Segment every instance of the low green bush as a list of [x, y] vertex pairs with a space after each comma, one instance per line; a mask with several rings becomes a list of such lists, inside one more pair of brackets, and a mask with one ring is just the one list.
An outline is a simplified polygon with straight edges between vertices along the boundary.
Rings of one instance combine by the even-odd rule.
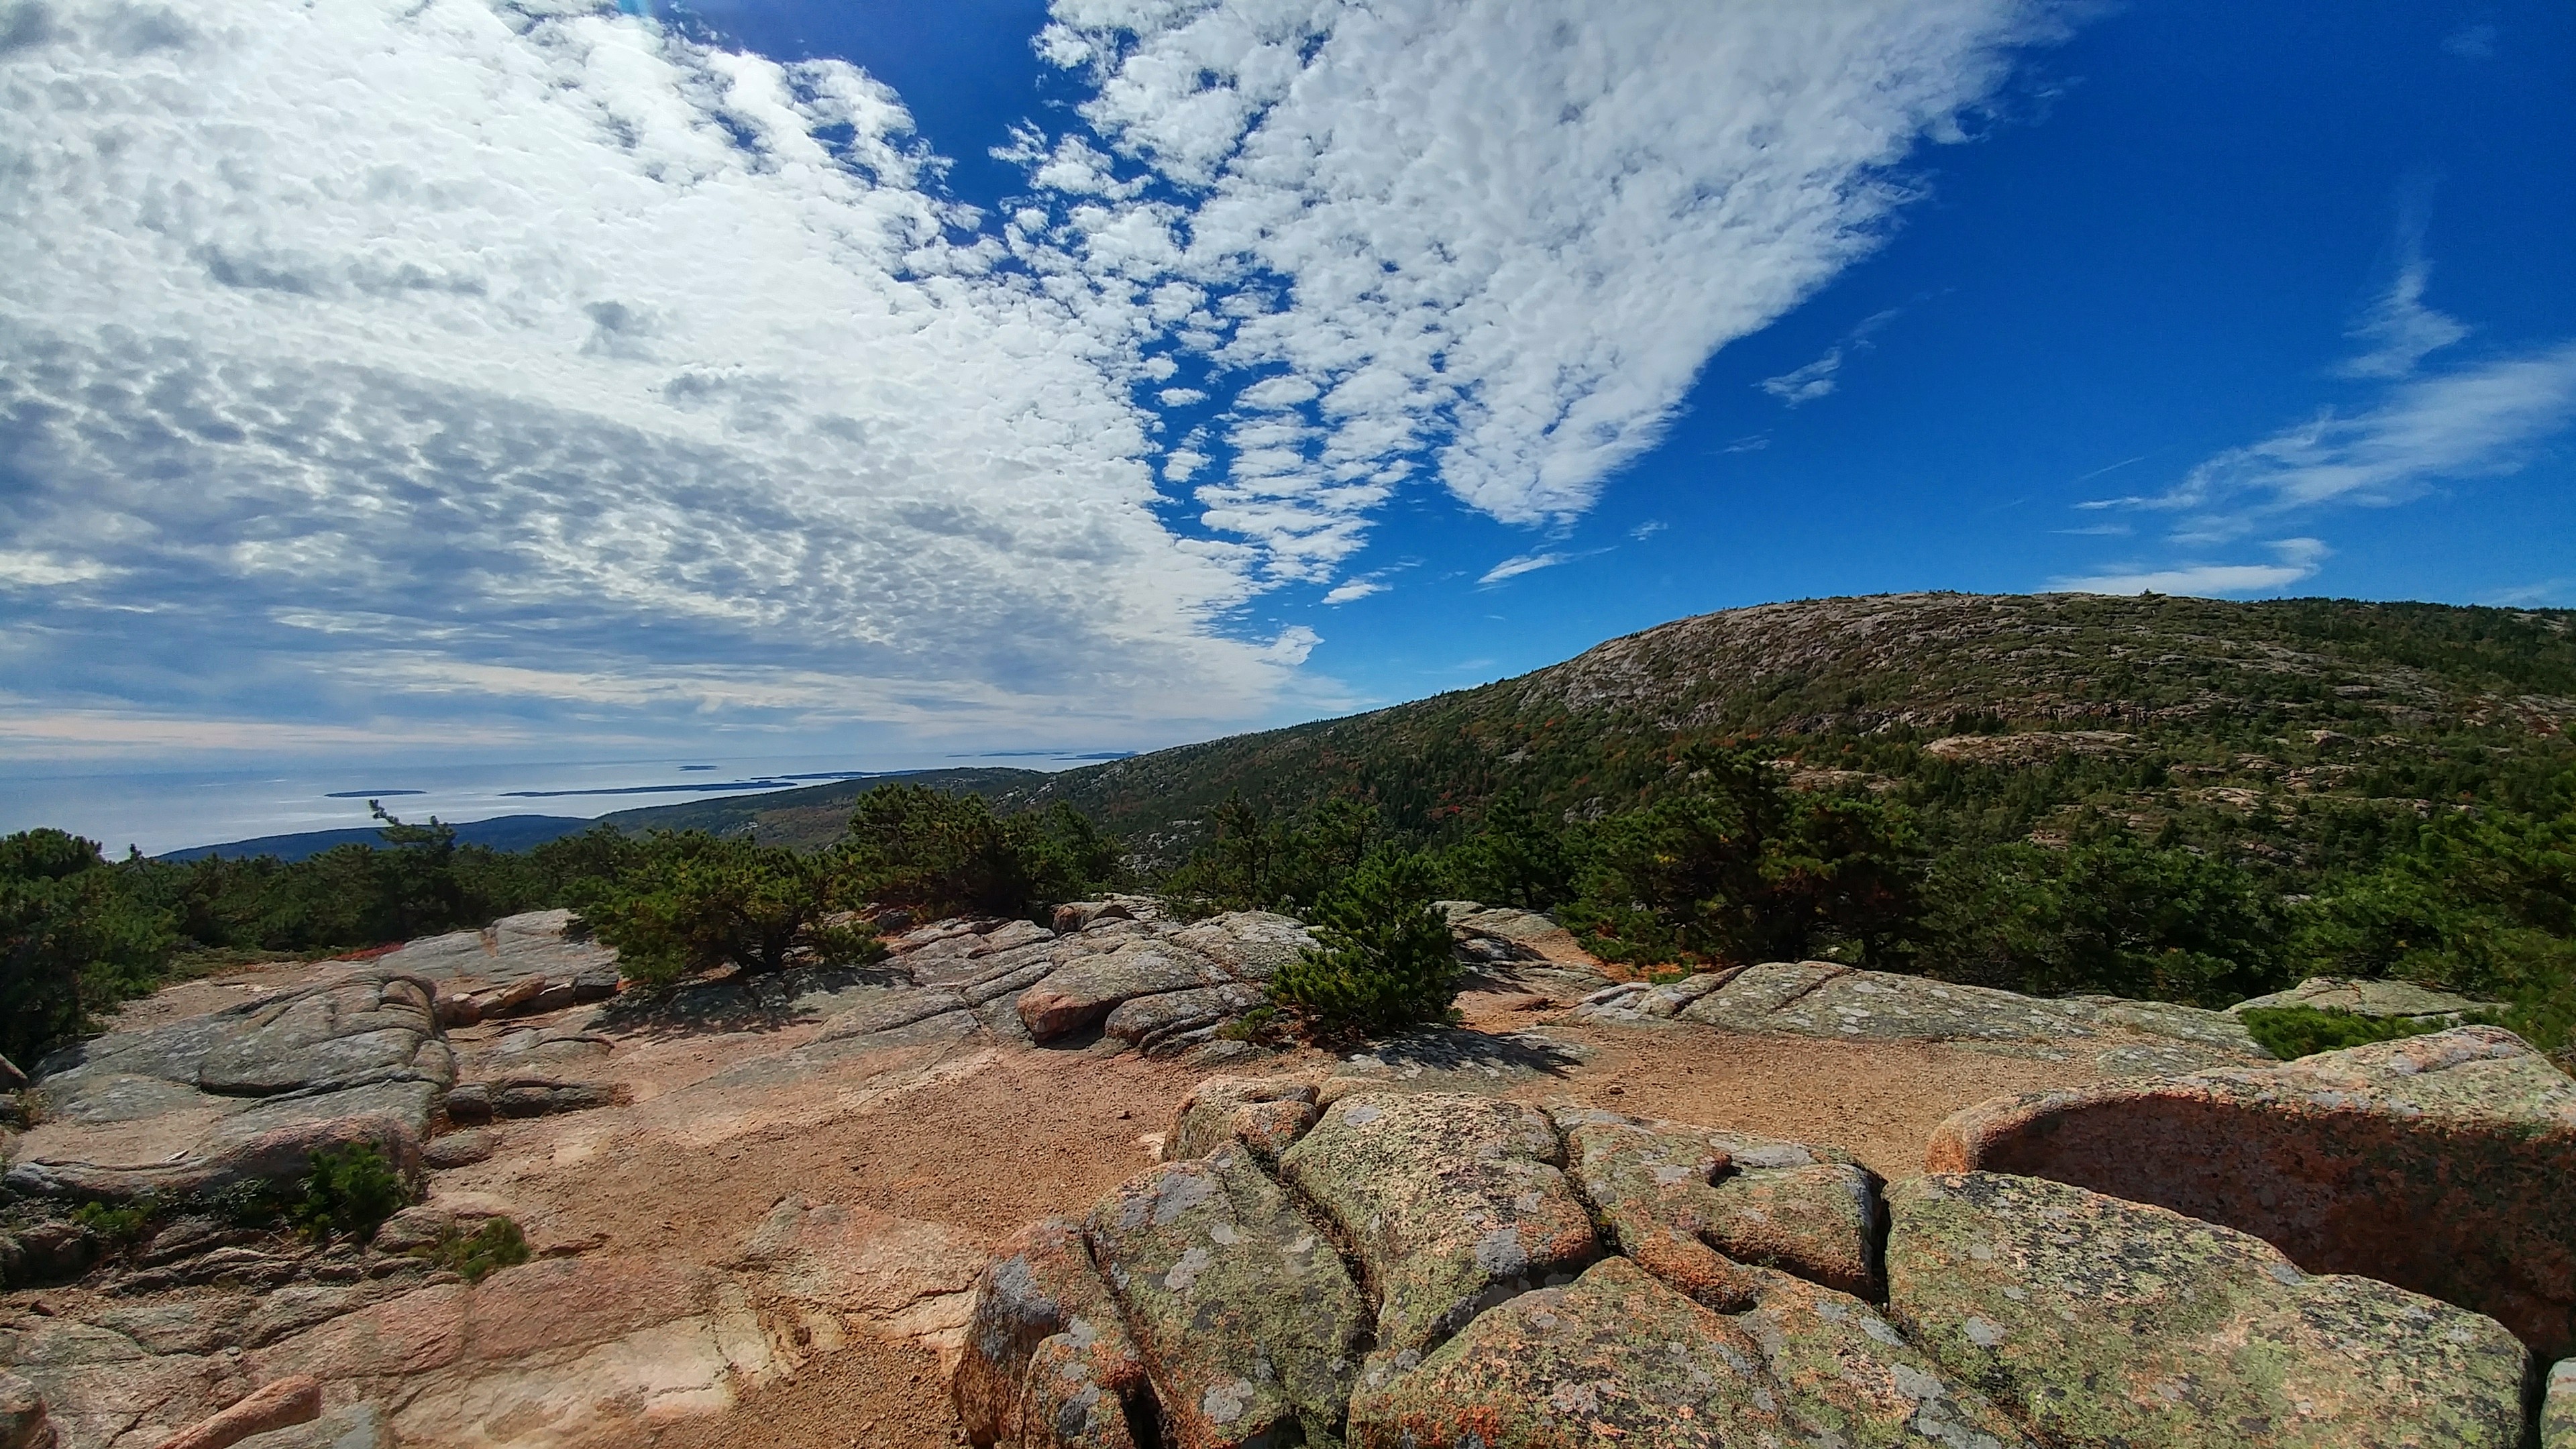
[[[2447, 1022], [2426, 1023], [2400, 1017], [2371, 1017], [2343, 1010], [2299, 1006], [2278, 1008], [2252, 1008], [2238, 1014], [2250, 1033], [2260, 1045], [2284, 1060], [2378, 1042], [2401, 1039], [2445, 1029]], [[2462, 1020], [2488, 1024], [2491, 1018], [2472, 1014]]]
[[1272, 1004], [1295, 1011], [1319, 1035], [1379, 1035], [1419, 1023], [1451, 1020], [1460, 975], [1446, 918], [1432, 905], [1436, 882], [1430, 865], [1421, 855], [1382, 849], [1371, 854], [1315, 912], [1312, 927], [1319, 944], [1280, 968], [1268, 988]]
[[71, 1212], [71, 1220], [111, 1245], [120, 1245], [139, 1239], [157, 1215], [153, 1203], [133, 1202], [113, 1205], [94, 1201], [81, 1204]]
[[372, 1144], [354, 1144], [339, 1148], [326, 1148], [315, 1153], [300, 1194], [285, 1204], [283, 1215], [290, 1224], [317, 1238], [344, 1236], [365, 1239], [387, 1218], [413, 1200], [413, 1188]]
[[483, 1221], [471, 1234], [454, 1227], [446, 1228], [432, 1245], [420, 1251], [420, 1255], [440, 1267], [456, 1272], [468, 1282], [478, 1282], [493, 1271], [527, 1262], [531, 1254], [522, 1231], [512, 1218], [497, 1216]]

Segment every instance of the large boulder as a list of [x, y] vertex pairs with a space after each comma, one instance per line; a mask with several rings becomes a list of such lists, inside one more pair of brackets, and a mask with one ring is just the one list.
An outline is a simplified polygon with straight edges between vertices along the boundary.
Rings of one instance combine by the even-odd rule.
[[1161, 1158], [1167, 1162], [1207, 1156], [1230, 1142], [1240, 1142], [1263, 1161], [1275, 1165], [1278, 1157], [1318, 1120], [1317, 1087], [1312, 1082], [1292, 1077], [1251, 1078], [1214, 1076], [1201, 1082], [1184, 1098], [1161, 1146]]
[[1930, 1170], [2006, 1172], [2053, 1179], [2239, 1229], [2273, 1244], [2309, 1272], [2365, 1274], [2497, 1318], [2548, 1359], [2576, 1351], [2576, 1082], [2510, 1032], [2475, 1026], [2314, 1056], [2269, 1069], [2238, 1069], [2002, 1099], [1958, 1113], [1939, 1128], [1926, 1156]]
[[1156, 1449], [1134, 1432], [1134, 1424], [1150, 1422], [1138, 1397], [1146, 1382], [1144, 1363], [1129, 1335], [1078, 1223], [1051, 1217], [1023, 1229], [1004, 1242], [979, 1279], [952, 1391], [960, 1422], [971, 1445], [1039, 1443], [1102, 1449]]
[[1240, 1147], [1224, 1147], [1208, 1158], [1167, 1164], [1126, 1183], [1092, 1210], [1084, 1229], [1156, 1387], [1163, 1433], [1175, 1443], [1216, 1449], [1328, 1440], [1342, 1419], [1369, 1322], [1367, 1305], [1333, 1248]]
[[1223, 984], [1230, 978], [1220, 966], [1197, 953], [1165, 941], [1146, 939], [1122, 942], [1117, 950], [1077, 958], [1053, 971], [1018, 997], [1018, 1014], [1034, 1038], [1042, 1043], [1079, 1032], [1102, 1022], [1115, 1008], [1134, 998]]
[[1560, 1106], [1552, 1114], [1565, 1139], [1571, 1177], [1615, 1237], [1617, 1250], [1694, 1300], [1721, 1311], [1739, 1311], [1752, 1303], [1759, 1280], [1740, 1265], [1770, 1266], [1848, 1294], [1876, 1298], [1881, 1288], [1875, 1243], [1880, 1211], [1877, 1177], [1846, 1156], [1804, 1146], [1669, 1122], [1643, 1121], [1580, 1106]]
[[1992, 1173], [1951, 1173], [1906, 1180], [1887, 1189], [1892, 1222], [1886, 1250], [1891, 1316], [1951, 1379], [1978, 1387], [2048, 1445], [2231, 1449], [2513, 1446], [2521, 1441], [2528, 1353], [2495, 1321], [2369, 1278], [2308, 1275], [2264, 1241], [2222, 1226], [2054, 1182]]
[[0, 1370], [0, 1449], [45, 1449], [55, 1443], [57, 1437], [42, 1396], [33, 1384], [15, 1374]]
[[19, 1141], [5, 1184], [18, 1193], [117, 1198], [190, 1196], [250, 1181], [300, 1178], [319, 1149], [360, 1144], [373, 1146], [404, 1171], [416, 1168], [437, 1102], [456, 1077], [456, 1063], [435, 1018], [435, 987], [426, 980], [373, 968], [150, 1030], [110, 1034], [47, 1057], [31, 1092], [43, 1120]]
[[1485, 1308], [1528, 1289], [1566, 1281], [1603, 1253], [1588, 1214], [1563, 1174], [1564, 1149], [1546, 1115], [1525, 1105], [1481, 1097], [1367, 1092], [1336, 1099], [1309, 1134], [1279, 1156], [1281, 1176], [1336, 1223], [1347, 1246], [1359, 1259], [1378, 1304], [1372, 1377], [1402, 1370]]

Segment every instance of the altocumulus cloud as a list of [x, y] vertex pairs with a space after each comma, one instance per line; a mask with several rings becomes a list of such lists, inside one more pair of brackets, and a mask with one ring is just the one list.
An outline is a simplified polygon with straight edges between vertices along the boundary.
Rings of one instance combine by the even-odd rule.
[[[847, 64], [783, 64], [697, 45], [612, 10], [540, 0], [218, 0], [170, 10], [128, 0], [14, 0], [0, 18], [0, 614], [16, 751], [83, 739], [148, 749], [244, 738], [338, 743], [387, 719], [444, 722], [380, 738], [638, 737], [693, 723], [997, 733], [1091, 720], [1100, 732], [1257, 715], [1294, 685], [1313, 633], [1245, 634], [1243, 608], [1267, 589], [1330, 581], [1392, 489], [1422, 473], [1496, 519], [1538, 524], [1582, 513], [1609, 471], [1649, 446], [1710, 351], [1768, 322], [1869, 246], [1906, 191], [1888, 169], [1993, 88], [2014, 45], [2048, 37], [2046, 13], [2000, 0], [1640, 8], [1633, 16], [1555, 5], [1060, 0], [1041, 48], [1092, 86], [1077, 134], [1021, 137], [1037, 199], [1011, 216], [982, 217], [948, 200], [897, 96]], [[1215, 399], [1219, 420], [1167, 445], [1155, 409]], [[1159, 517], [1157, 478], [1200, 506], [1185, 523]]]

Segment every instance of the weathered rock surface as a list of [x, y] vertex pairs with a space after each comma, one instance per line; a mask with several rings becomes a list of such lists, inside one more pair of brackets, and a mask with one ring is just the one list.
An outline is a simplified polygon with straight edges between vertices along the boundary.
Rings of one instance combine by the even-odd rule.
[[1329, 1242], [1290, 1206], [1285, 1195], [1239, 1146], [1225, 1146], [1206, 1159], [1168, 1164], [1131, 1181], [1092, 1210], [1084, 1230], [1157, 1388], [1162, 1429], [1174, 1442], [1195, 1446], [1248, 1446], [1325, 1439], [1341, 1422], [1369, 1320], [1366, 1304]]
[[2540, 1449], [2576, 1449], [2576, 1359], [2561, 1361], [2552, 1368], [2546, 1380], [2539, 1429]]
[[1750, 1306], [1760, 1281], [1740, 1264], [1773, 1267], [1848, 1294], [1874, 1299], [1882, 1287], [1875, 1245], [1881, 1210], [1877, 1177], [1846, 1157], [1797, 1144], [1749, 1137], [1676, 1123], [1634, 1120], [1601, 1110], [1567, 1106], [1553, 1110], [1555, 1126], [1565, 1136], [1570, 1176], [1616, 1238], [1616, 1249], [1672, 1287], [1708, 1307], [1729, 1313]]
[[2526, 1351], [2495, 1321], [2367, 1278], [2308, 1275], [2261, 1239], [2167, 1211], [2040, 1179], [1974, 1172], [1909, 1179], [1888, 1188], [1892, 1224], [1886, 1252], [1891, 1316], [1952, 1380], [1976, 1386], [2047, 1444], [2268, 1449], [2272, 1446], [2511, 1446], [2522, 1438]]
[[2304, 1058], [2295, 1063], [1999, 1100], [1962, 1112], [1941, 1126], [1926, 1159], [1935, 1171], [1995, 1171], [2050, 1178], [2237, 1228], [2270, 1242], [2310, 1272], [2367, 1274], [2501, 1320], [2546, 1358], [2576, 1353], [2576, 1129], [2576, 1083], [2510, 1032], [2473, 1026]]
[[1929, 1356], [1911, 1344], [1871, 1306], [1851, 1296], [1771, 1270], [1757, 1269], [1758, 1305], [1734, 1321], [1759, 1345], [1777, 1395], [1814, 1442], [1864, 1446], [1932, 1444], [1997, 1449], [2026, 1443], [2017, 1425], [1980, 1392], [1944, 1375]]
[[397, 1442], [390, 1421], [382, 1410], [372, 1404], [357, 1404], [324, 1413], [309, 1423], [259, 1434], [238, 1442], [236, 1449], [397, 1449]]
[[5, 1184], [20, 1193], [128, 1198], [150, 1193], [177, 1198], [249, 1181], [301, 1177], [317, 1149], [360, 1143], [374, 1145], [399, 1167], [415, 1166], [437, 1099], [455, 1078], [456, 1062], [435, 1020], [433, 986], [419, 978], [372, 969], [158, 1028], [101, 1037], [47, 1057], [31, 1090], [45, 1119], [21, 1138]]
[[478, 931], [462, 931], [415, 941], [377, 960], [380, 968], [439, 984], [444, 1023], [455, 1026], [608, 998], [618, 991], [620, 976], [614, 950], [582, 936], [571, 911], [557, 909], [505, 917]]
[[1279, 1157], [1281, 1177], [1330, 1216], [1362, 1266], [1378, 1307], [1371, 1375], [1400, 1371], [1492, 1304], [1535, 1287], [1568, 1280], [1604, 1252], [1563, 1171], [1564, 1149], [1546, 1116], [1531, 1107], [1487, 1098], [1375, 1092], [1350, 1094], [1332, 1103], [1313, 1130]]
[[1599, 959], [1583, 948], [1572, 933], [1545, 914], [1508, 907], [1491, 907], [1468, 901], [1436, 902], [1450, 924], [1457, 956], [1474, 988], [1524, 992], [1570, 1000], [1605, 987], [1611, 981]]
[[1092, 1449], [1157, 1449], [1139, 1441], [1134, 1426], [1150, 1422], [1150, 1414], [1136, 1398], [1147, 1385], [1145, 1365], [1098, 1270], [1079, 1223], [1054, 1217], [1024, 1228], [1004, 1243], [979, 1278], [952, 1390], [960, 1422], [971, 1445], [1035, 1443]]
[[13, 1373], [0, 1370], [0, 1449], [47, 1449], [57, 1441], [42, 1397], [34, 1385]]
[[2091, 996], [2050, 999], [1808, 960], [1725, 968], [1664, 985], [1626, 983], [1601, 989], [1584, 999], [1577, 1016], [1584, 1020], [1625, 1025], [1675, 1021], [1740, 1032], [1793, 1034], [1851, 1040], [1925, 1040], [1992, 1044], [1998, 1049], [2042, 1049], [2089, 1054], [2108, 1075], [2159, 1074], [2273, 1060], [2234, 1016], [2192, 1007]]
[[311, 1376], [299, 1375], [267, 1384], [218, 1413], [163, 1440], [157, 1449], [226, 1449], [251, 1436], [310, 1422], [320, 1417], [323, 1385]]
[[1754, 1374], [1761, 1350], [1738, 1326], [1677, 1294], [1625, 1259], [1609, 1259], [1588, 1269], [1570, 1285], [1522, 1294], [1479, 1317], [1407, 1373], [1361, 1390], [1351, 1403], [1351, 1441], [1365, 1449], [1524, 1449], [1591, 1442], [1629, 1442], [1682, 1446], [1794, 1441], [1779, 1399]]
[[1017, 1014], [1035, 1042], [1049, 1042], [1100, 1026], [1111, 1039], [1144, 1047], [1208, 1029], [1260, 1002], [1263, 982], [1313, 940], [1302, 925], [1289, 918], [1261, 912], [1238, 912], [1217, 916], [1185, 927], [1124, 917], [1101, 917], [1077, 935], [1061, 939], [1048, 957], [1048, 969], [1026, 984], [1017, 998]]
[[2400, 1017], [2424, 1023], [2455, 1024], [2464, 1014], [2506, 1011], [2507, 1003], [2482, 1001], [2405, 981], [2320, 977], [2306, 979], [2288, 990], [2246, 1000], [2226, 1009], [2232, 1015], [2255, 1009], [2306, 1007], [2372, 1017]]
[[1316, 1085], [1293, 1077], [1244, 1078], [1213, 1077], [1200, 1082], [1180, 1104], [1173, 1127], [1165, 1134], [1160, 1156], [1168, 1162], [1208, 1156], [1229, 1142], [1240, 1142], [1263, 1162], [1275, 1165], [1280, 1154], [1308, 1131], [1319, 1117]]

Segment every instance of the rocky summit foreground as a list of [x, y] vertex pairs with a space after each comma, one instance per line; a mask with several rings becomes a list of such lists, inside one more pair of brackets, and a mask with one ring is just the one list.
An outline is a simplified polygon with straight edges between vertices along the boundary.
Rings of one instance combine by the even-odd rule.
[[[1816, 962], [1768, 963], [1665, 983], [1618, 982], [1545, 916], [1449, 902], [1467, 1019], [1337, 1055], [1261, 1047], [1226, 1029], [1308, 938], [1295, 920], [1252, 912], [1187, 924], [1126, 898], [1071, 905], [1051, 922], [939, 921], [892, 939], [887, 961], [634, 993], [559, 911], [420, 942], [370, 961], [268, 966], [168, 989], [103, 1036], [36, 1066], [0, 1202], [0, 1449], [853, 1444], [1188, 1445], [2519, 1445], [2539, 1422], [2563, 1449], [2576, 1370], [2557, 1364], [2571, 1275], [2563, 1187], [2576, 1165], [2576, 1086], [2506, 1033], [2477, 1025], [2286, 1064], [2270, 1060], [2231, 1014], [2100, 998], [2045, 1001]], [[421, 1176], [426, 1196], [369, 1234], [299, 1234], [226, 1216], [243, 1194], [297, 1185], [317, 1154], [358, 1144]], [[525, 1231], [527, 1262], [477, 1264], [462, 1248], [503, 1217]]]
[[2363, 1276], [2311, 1275], [2259, 1238], [2180, 1214], [2043, 1179], [1988, 1173], [1934, 1174], [1891, 1185], [1816, 1148], [1567, 1105], [1551, 1111], [1464, 1094], [1386, 1092], [1343, 1076], [1306, 1087], [1217, 1079], [1192, 1094], [1167, 1142], [1190, 1156], [1133, 1179], [1079, 1219], [1049, 1219], [1022, 1233], [980, 1278], [957, 1383], [962, 1422], [972, 1443], [1115, 1449], [1159, 1442], [1229, 1448], [1343, 1442], [1372, 1449], [1488, 1449], [1604, 1443], [1675, 1445], [2515, 1446], [2524, 1437], [2531, 1354], [2494, 1319]]

